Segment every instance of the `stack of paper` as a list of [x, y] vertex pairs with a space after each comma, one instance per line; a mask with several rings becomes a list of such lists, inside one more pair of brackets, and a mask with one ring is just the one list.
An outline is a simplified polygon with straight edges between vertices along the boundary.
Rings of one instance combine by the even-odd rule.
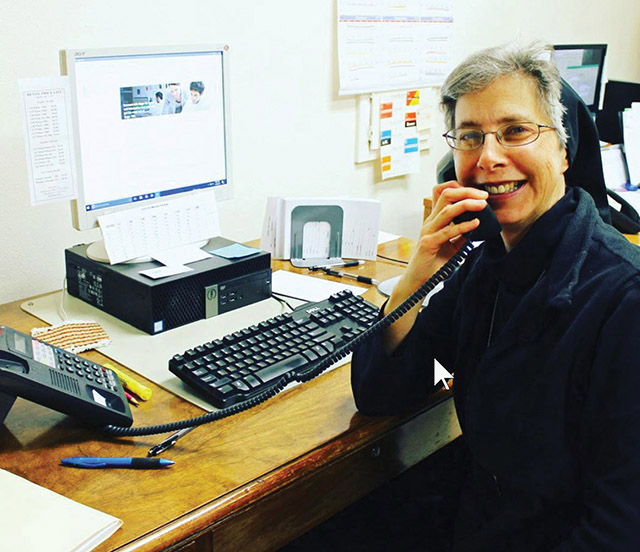
[[634, 102], [629, 109], [624, 110], [622, 114], [623, 120], [623, 135], [630, 180], [630, 184], [640, 185], [640, 102]]
[[0, 498], [0, 533], [2, 541], [1, 550], [28, 552], [88, 552], [112, 535], [122, 524], [121, 520], [83, 505], [4, 470], [0, 470], [0, 487], [2, 491]]
[[268, 197], [260, 247], [277, 259], [306, 258], [322, 259], [337, 256], [348, 258], [375, 260], [376, 256], [381, 206], [380, 201], [365, 199], [340, 199], [296, 198]]
[[621, 191], [625, 189], [625, 184], [629, 183], [628, 171], [623, 149], [621, 144], [601, 146], [601, 156], [606, 187], [612, 190]]
[[277, 270], [272, 275], [272, 287], [273, 293], [306, 301], [318, 302], [327, 299], [332, 295], [345, 290], [351, 291], [354, 295], [359, 295], [367, 291], [367, 287], [355, 286], [310, 276], [307, 276], [283, 270]]

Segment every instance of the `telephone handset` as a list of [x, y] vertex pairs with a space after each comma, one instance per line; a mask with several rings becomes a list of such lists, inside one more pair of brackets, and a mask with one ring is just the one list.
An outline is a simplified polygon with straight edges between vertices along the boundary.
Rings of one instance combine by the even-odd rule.
[[457, 224], [478, 218], [480, 221], [480, 225], [468, 235], [468, 239], [472, 241], [483, 241], [494, 237], [500, 234], [501, 228], [500, 224], [491, 208], [488, 205], [480, 211], [466, 211], [457, 217], [454, 218], [454, 222]]
[[6, 326], [0, 326], [0, 424], [4, 420], [15, 400], [18, 396], [87, 421], [93, 425], [103, 426], [107, 424], [116, 424], [128, 427], [132, 425], [133, 421], [123, 389], [116, 375], [110, 370], [76, 355], [33, 338]]

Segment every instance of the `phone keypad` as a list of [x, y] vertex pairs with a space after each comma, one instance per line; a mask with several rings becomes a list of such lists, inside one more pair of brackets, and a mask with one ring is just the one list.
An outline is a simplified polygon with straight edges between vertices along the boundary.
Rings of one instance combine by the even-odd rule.
[[116, 391], [118, 387], [114, 373], [110, 370], [59, 348], [57, 351], [57, 366], [59, 369], [74, 375], [96, 385], [102, 386], [109, 390]]

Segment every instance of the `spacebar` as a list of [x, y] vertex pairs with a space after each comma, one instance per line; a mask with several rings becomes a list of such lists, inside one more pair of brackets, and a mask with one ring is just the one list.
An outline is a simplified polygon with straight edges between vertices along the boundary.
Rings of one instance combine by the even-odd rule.
[[296, 354], [258, 371], [253, 374], [265, 383], [266, 383], [294, 369], [304, 365], [310, 361], [300, 354]]

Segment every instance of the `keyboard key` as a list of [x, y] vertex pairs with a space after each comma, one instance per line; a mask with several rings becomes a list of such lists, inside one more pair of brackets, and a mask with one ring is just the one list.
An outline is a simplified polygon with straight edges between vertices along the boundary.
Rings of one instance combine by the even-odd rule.
[[237, 389], [241, 391], [248, 391], [251, 389], [250, 388], [245, 382], [241, 380], [236, 380], [238, 381], [234, 381], [232, 385]]
[[227, 377], [223, 377], [213, 382], [212, 382], [211, 386], [217, 389], [222, 387], [232, 382], [231, 378]]
[[310, 349], [305, 350], [300, 353], [305, 356], [310, 362], [312, 362], [318, 359], [319, 357], [314, 351]]
[[287, 373], [288, 372], [306, 364], [307, 360], [301, 355], [295, 355], [256, 372], [255, 375], [262, 381], [266, 383]]
[[259, 387], [261, 383], [258, 379], [251, 375], [247, 376], [246, 375], [245, 382], [252, 388]]
[[324, 335], [328, 333], [326, 329], [322, 328], [318, 328], [308, 333], [307, 336], [313, 338], [319, 336]]
[[234, 387], [231, 385], [227, 385], [218, 389], [218, 391], [222, 396], [228, 395], [232, 392], [234, 391]]
[[330, 340], [334, 337], [331, 333], [325, 332], [324, 334], [316, 337], [314, 337], [313, 341], [318, 344]]
[[313, 350], [319, 357], [323, 357], [327, 355], [328, 351], [321, 345], [315, 345], [310, 349]]

